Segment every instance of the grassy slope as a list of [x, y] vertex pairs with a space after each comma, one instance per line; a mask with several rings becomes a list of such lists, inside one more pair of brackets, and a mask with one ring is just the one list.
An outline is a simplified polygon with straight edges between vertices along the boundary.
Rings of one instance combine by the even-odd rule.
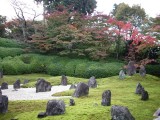
[[[106, 78], [101, 79], [97, 79], [98, 84], [98, 88], [94, 89], [90, 89], [89, 95], [87, 97], [75, 98], [76, 106], [68, 106], [69, 104], [69, 99], [64, 99], [65, 102], [67, 106], [66, 108], [66, 112], [64, 115], [50, 116], [43, 119], [44, 120], [60, 120], [58, 119], [65, 120], [109, 120], [111, 119], [110, 114], [110, 110], [111, 106], [106, 107], [102, 106], [101, 105], [101, 96], [103, 91], [106, 90], [110, 89], [112, 93], [112, 97], [111, 102], [112, 105], [119, 105], [126, 106], [128, 107], [130, 111], [136, 119], [137, 120], [152, 120], [153, 118], [153, 114], [160, 106], [159, 97], [160, 99], [160, 93], [159, 89], [160, 79], [156, 77], [149, 75], [148, 75], [144, 78], [140, 77], [138, 74], [131, 77], [127, 76], [125, 80], [119, 80], [117, 76]], [[37, 120], [37, 113], [45, 111], [47, 102], [47, 100], [42, 100], [44, 101], [15, 101], [9, 102], [9, 108], [8, 112], [4, 115], [0, 115], [0, 120], [9, 120], [12, 118], [17, 118], [20, 120], [27, 120], [31, 119], [33, 120]], [[23, 78], [24, 80], [24, 76], [33, 80], [30, 81], [32, 81], [36, 80], [36, 78], [42, 77], [49, 81], [53, 78], [54, 84], [56, 84], [60, 82], [60, 77], [54, 77], [46, 75], [42, 75], [34, 74], [33, 75], [15, 76], [5, 76], [3, 80], [12, 80], [18, 78]], [[135, 94], [135, 89], [138, 82], [140, 82], [148, 92], [149, 94], [149, 100], [147, 101], [142, 101], [140, 100], [141, 96]], [[68, 77], [68, 79], [72, 83], [76, 81], [78, 82], [84, 80], [82, 81], [87, 82], [87, 79]], [[56, 94], [56, 96], [61, 95], [65, 95], [72, 94], [74, 90]]]

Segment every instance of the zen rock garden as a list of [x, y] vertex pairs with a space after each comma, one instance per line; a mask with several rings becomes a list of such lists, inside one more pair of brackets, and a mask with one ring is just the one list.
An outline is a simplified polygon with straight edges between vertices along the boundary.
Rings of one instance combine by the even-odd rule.
[[[65, 105], [64, 101], [62, 100], [50, 100], [47, 102], [46, 109], [45, 111], [38, 113], [37, 117], [40, 118], [45, 118], [43, 117], [58, 115], [65, 114], [66, 110], [66, 106], [68, 107], [73, 106], [73, 107], [77, 104], [82, 104], [77, 102], [75, 105], [75, 101], [73, 98], [79, 98], [83, 96], [89, 96], [89, 90], [92, 89], [96, 89], [97, 87], [97, 82], [95, 77], [93, 76], [91, 77], [90, 77], [87, 83], [81, 82], [76, 85], [77, 84], [71, 84], [69, 89], [74, 89], [74, 92], [72, 96], [73, 97], [69, 99], [69, 106]], [[111, 120], [136, 120], [130, 112], [128, 108], [124, 106], [116, 105], [111, 104], [112, 99], [111, 95], [112, 91], [110, 90], [104, 90], [102, 94], [101, 106], [108, 107], [110, 106], [112, 108], [110, 109], [111, 115]], [[5, 82], [4, 81], [1, 85], [0, 92], [0, 113], [4, 114], [5, 113], [8, 111], [8, 97], [4, 95], [3, 94], [2, 90], [8, 89], [8, 84]], [[39, 78], [36, 83], [35, 85], [36, 89], [35, 93], [43, 92], [47, 92], [51, 91], [52, 86], [51, 83], [42, 78]], [[125, 80], [126, 76], [133, 76], [136, 72], [136, 68], [133, 61], [130, 61], [126, 70], [126, 74], [124, 70], [121, 70], [119, 73], [119, 79], [121, 80]], [[149, 100], [149, 95], [148, 93], [141, 84], [140, 82], [136, 84], [135, 93], [136, 94], [140, 96], [141, 96], [139, 100], [145, 101]], [[60, 85], [65, 86], [67, 86], [68, 82], [67, 76], [63, 75], [61, 76]], [[142, 65], [141, 64], [139, 71], [140, 76], [145, 77], [146, 73], [145, 67]], [[20, 89], [20, 85], [21, 81], [19, 79], [14, 82], [13, 87], [14, 90]], [[159, 117], [160, 115], [160, 109], [158, 109], [154, 114], [154, 116]], [[30, 81], [26, 79], [25, 79], [23, 83], [24, 84], [26, 84]], [[98, 103], [96, 103], [96, 106], [98, 106]]]

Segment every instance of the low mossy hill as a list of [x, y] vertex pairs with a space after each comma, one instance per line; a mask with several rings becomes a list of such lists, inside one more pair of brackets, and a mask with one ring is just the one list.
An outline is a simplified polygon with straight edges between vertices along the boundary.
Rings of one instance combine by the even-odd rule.
[[[160, 82], [160, 78], [150, 75], [147, 74], [146, 77], [142, 77], [138, 74], [136, 74], [132, 76], [125, 76], [127, 77], [123, 80], [119, 80], [118, 76], [108, 77], [106, 78], [96, 79], [99, 87], [95, 88], [90, 88], [88, 96], [79, 98], [74, 98], [75, 102], [75, 106], [69, 106], [69, 98], [67, 98], [63, 99], [66, 105], [66, 111], [64, 115], [49, 116], [45, 118], [42, 119], [44, 120], [80, 120], [110, 120], [111, 118], [111, 112], [110, 110], [112, 105], [119, 105], [128, 107], [128, 108], [133, 116], [134, 116], [136, 120], [152, 120], [154, 119], [153, 114], [160, 106], [159, 97], [160, 99], [160, 93], [159, 88]], [[24, 120], [37, 120], [37, 116], [39, 112], [44, 112], [46, 109], [46, 107], [48, 100], [39, 100], [35, 101], [9, 101], [8, 113], [2, 115], [2, 113], [0, 116], [0, 120], [9, 120], [15, 118], [13, 119]], [[39, 74], [31, 74], [29, 75], [8, 76], [4, 76], [3, 81], [7, 81], [11, 84], [19, 78], [22, 82], [26, 78], [31, 80], [31, 83], [36, 82], [37, 78], [43, 78], [47, 80], [48, 81], [54, 81], [51, 85], [56, 85], [60, 83], [61, 79], [60, 80], [60, 76], [55, 77], [47, 75]], [[140, 82], [144, 88], [148, 91], [149, 95], [149, 99], [148, 101], [144, 101], [140, 100], [141, 96], [136, 94], [135, 93], [136, 85]], [[101, 106], [102, 94], [104, 90], [111, 90], [111, 106]], [[78, 78], [72, 77], [68, 77], [69, 84], [70, 83], [77, 83], [81, 81], [87, 83], [88, 79]], [[60, 93], [54, 94], [54, 96], [65, 96], [72, 95], [74, 91], [72, 90]]]

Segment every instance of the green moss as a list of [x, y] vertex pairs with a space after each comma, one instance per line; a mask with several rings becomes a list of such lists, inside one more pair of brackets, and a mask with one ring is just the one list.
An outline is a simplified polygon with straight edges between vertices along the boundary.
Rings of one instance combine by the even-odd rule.
[[[98, 84], [98, 88], [90, 88], [89, 93], [89, 95], [85, 97], [75, 98], [74, 97], [75, 102], [75, 106], [69, 106], [69, 98], [67, 98], [63, 99], [66, 105], [66, 111], [64, 115], [49, 116], [45, 118], [42, 119], [44, 120], [60, 120], [58, 119], [65, 120], [111, 120], [110, 111], [112, 105], [120, 105], [128, 107], [128, 108], [133, 116], [134, 116], [136, 120], [150, 120], [154, 119], [153, 114], [159, 107], [160, 105], [159, 99], [160, 97], [160, 93], [159, 89], [160, 79], [157, 77], [150, 75], [146, 75], [146, 77], [142, 77], [138, 74], [137, 74], [133, 76], [126, 76], [126, 79], [122, 80], [119, 80], [117, 76], [110, 77], [101, 79], [97, 79]], [[46, 109], [46, 105], [48, 100], [40, 100], [38, 101], [10, 101], [9, 103], [9, 107], [8, 111], [9, 112], [4, 115], [0, 114], [0, 119], [9, 120], [12, 118], [17, 118], [20, 120], [27, 120], [31, 119], [34, 120], [38, 120], [37, 116], [39, 112], [44, 112]], [[149, 100], [147, 101], [142, 101], [140, 100], [141, 96], [136, 94], [135, 93], [136, 86], [139, 81], [149, 93]], [[111, 91], [112, 96], [111, 101], [111, 106], [101, 106], [101, 99], [103, 91], [110, 89]], [[39, 74], [34, 74], [32, 75], [28, 75], [27, 77], [35, 78], [39, 76], [45, 78], [49, 80], [58, 81], [61, 77], [44, 76]], [[56, 96], [66, 96], [71, 95], [74, 91], [75, 90], [70, 90], [68, 91], [55, 94], [53, 95]], [[81, 81], [87, 82], [87, 80], [85, 79], [70, 77], [67, 78], [73, 82], [77, 81]], [[4, 80], [5, 78], [7, 76], [4, 76]], [[34, 80], [31, 81], [34, 82]]]

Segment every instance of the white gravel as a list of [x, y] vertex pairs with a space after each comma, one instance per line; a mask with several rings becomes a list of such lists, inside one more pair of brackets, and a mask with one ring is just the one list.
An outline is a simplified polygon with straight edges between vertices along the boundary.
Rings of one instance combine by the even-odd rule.
[[[36, 88], [21, 88], [16, 91], [13, 89], [13, 85], [8, 85], [8, 89], [2, 90], [2, 95], [7, 95], [9, 100], [9, 101], [22, 100], [39, 100], [50, 99], [63, 98], [66, 96], [60, 97], [55, 97], [51, 95], [58, 92], [60, 92], [64, 91], [69, 90], [70, 86], [71, 85], [63, 86], [52, 86], [52, 87], [51, 91], [47, 92], [40, 92], [36, 93]], [[69, 97], [71, 96], [67, 96], [65, 97]]]

